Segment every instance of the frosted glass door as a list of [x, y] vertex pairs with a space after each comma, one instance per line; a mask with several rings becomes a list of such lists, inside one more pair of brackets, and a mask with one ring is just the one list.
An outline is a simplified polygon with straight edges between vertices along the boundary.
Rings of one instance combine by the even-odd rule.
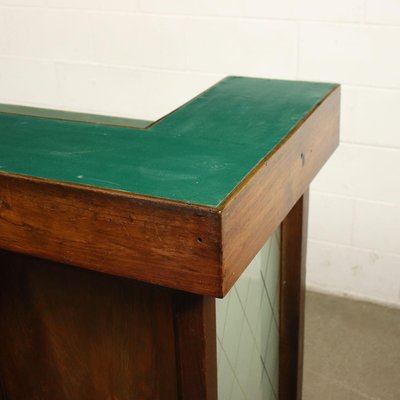
[[218, 390], [219, 400], [273, 400], [278, 399], [279, 333], [279, 289], [280, 249], [280, 228], [268, 240], [224, 299], [217, 300], [216, 304], [217, 320]]

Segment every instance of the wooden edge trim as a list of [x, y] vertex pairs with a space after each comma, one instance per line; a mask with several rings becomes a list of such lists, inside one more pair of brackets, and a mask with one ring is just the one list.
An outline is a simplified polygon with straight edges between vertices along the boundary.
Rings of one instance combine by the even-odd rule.
[[300, 400], [302, 396], [303, 364], [304, 332], [305, 283], [306, 268], [305, 270], [306, 254], [309, 191], [307, 190], [289, 213], [282, 223], [281, 236], [281, 279], [280, 302], [279, 371], [279, 399], [284, 400]]
[[176, 293], [173, 297], [173, 306], [175, 337], [175, 343], [177, 359], [178, 393], [178, 400], [217, 400], [217, 374], [216, 321], [215, 298], [206, 296], [201, 296], [184, 293]]
[[224, 205], [222, 209], [222, 253], [223, 295], [227, 293], [268, 238], [279, 225], [296, 202], [306, 190], [312, 180], [339, 144], [340, 87], [336, 87], [294, 131], [270, 154], [263, 161], [252, 173]]
[[85, 184], [59, 181], [43, 178], [27, 175], [13, 173], [4, 171], [0, 171], [0, 179], [2, 176], [14, 178], [17, 180], [27, 181], [46, 187], [50, 186], [74, 190], [85, 191], [95, 193], [99, 195], [115, 196], [123, 198], [145, 202], [151, 204], [165, 205], [166, 207], [171, 206], [199, 209], [213, 213], [221, 212], [216, 207], [193, 203], [188, 203], [183, 201], [163, 198], [115, 189], [104, 188], [96, 186], [92, 186]]
[[75, 266], [195, 293], [218, 296], [221, 291], [220, 213], [215, 209], [156, 199], [78, 185], [71, 185], [22, 176], [2, 173], [0, 177], [0, 248]]

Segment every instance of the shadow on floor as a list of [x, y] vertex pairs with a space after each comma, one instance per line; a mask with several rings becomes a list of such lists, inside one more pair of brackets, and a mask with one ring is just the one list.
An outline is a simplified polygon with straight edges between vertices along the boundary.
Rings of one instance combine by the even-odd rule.
[[319, 294], [312, 292], [307, 292], [306, 309], [306, 320], [303, 400], [400, 400], [400, 310], [348, 299]]

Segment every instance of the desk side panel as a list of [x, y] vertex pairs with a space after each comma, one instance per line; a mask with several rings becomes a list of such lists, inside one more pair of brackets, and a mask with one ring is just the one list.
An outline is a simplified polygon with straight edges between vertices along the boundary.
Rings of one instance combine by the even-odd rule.
[[75, 266], [200, 294], [219, 295], [221, 286], [220, 271], [220, 215], [211, 209], [148, 198], [141, 198], [116, 192], [53, 183], [27, 177], [0, 174], [0, 248]]
[[173, 321], [172, 291], [167, 289], [71, 267], [6, 251], [0, 251], [0, 379], [1, 385], [0, 398], [10, 400], [92, 400], [107, 399], [130, 400], [134, 399], [153, 400], [176, 400], [178, 395], [175, 337]]

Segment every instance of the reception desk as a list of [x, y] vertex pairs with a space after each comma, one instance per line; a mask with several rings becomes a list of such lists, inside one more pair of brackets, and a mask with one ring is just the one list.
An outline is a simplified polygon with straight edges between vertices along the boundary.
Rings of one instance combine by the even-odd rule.
[[334, 84], [228, 77], [165, 117], [152, 122], [5, 105], [0, 106], [0, 400], [235, 400], [301, 399], [305, 260], [309, 184], [338, 145], [340, 88]]

